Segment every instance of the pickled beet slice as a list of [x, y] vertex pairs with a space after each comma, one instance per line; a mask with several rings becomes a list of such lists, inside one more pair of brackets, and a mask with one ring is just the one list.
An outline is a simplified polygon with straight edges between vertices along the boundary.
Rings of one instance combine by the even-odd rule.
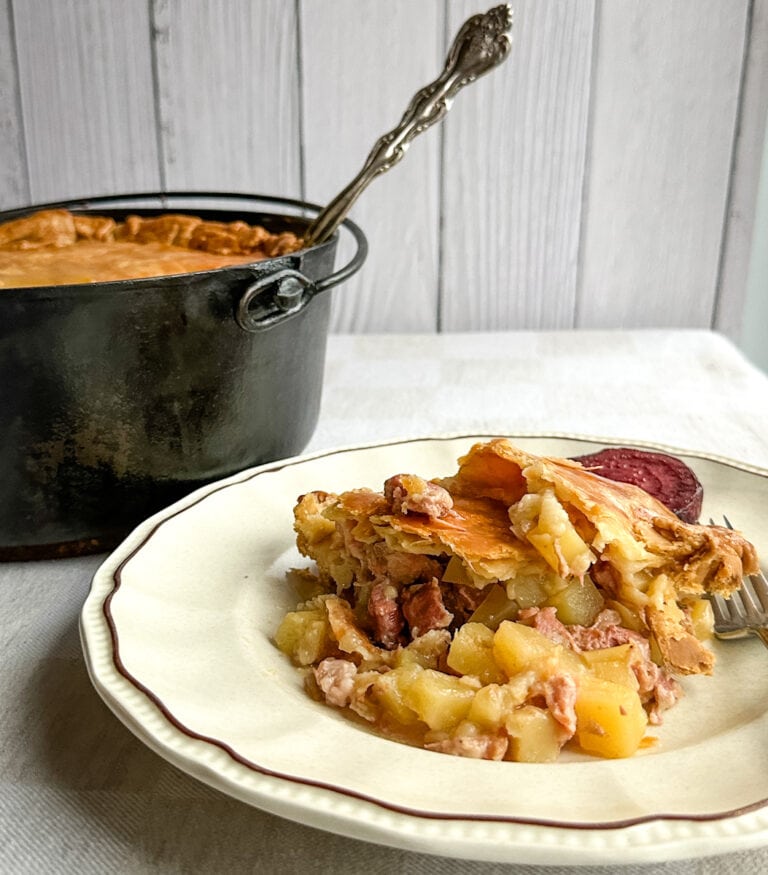
[[623, 447], [604, 449], [598, 452], [573, 458], [585, 467], [608, 479], [633, 484], [643, 489], [664, 504], [686, 523], [696, 523], [701, 513], [703, 496], [703, 488], [693, 472], [684, 462], [672, 456], [661, 453]]

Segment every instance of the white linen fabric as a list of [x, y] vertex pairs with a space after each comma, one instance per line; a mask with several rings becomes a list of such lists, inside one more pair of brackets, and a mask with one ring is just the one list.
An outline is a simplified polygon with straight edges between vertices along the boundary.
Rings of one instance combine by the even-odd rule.
[[[80, 648], [76, 621], [92, 575], [104, 556], [0, 565], [0, 873], [202, 872], [251, 873], [431, 873], [473, 875], [600, 873], [617, 872], [617, 866], [591, 867], [500, 865], [438, 857], [369, 844], [329, 834], [255, 810], [190, 778], [146, 748], [111, 713], [90, 685]], [[617, 332], [527, 332], [438, 335], [330, 336], [321, 419], [308, 451], [444, 433], [528, 434], [562, 432], [658, 443], [720, 455], [768, 469], [768, 378], [748, 363], [729, 341], [708, 331], [661, 331]], [[712, 857], [623, 867], [623, 875], [757, 875], [768, 870], [768, 848]]]

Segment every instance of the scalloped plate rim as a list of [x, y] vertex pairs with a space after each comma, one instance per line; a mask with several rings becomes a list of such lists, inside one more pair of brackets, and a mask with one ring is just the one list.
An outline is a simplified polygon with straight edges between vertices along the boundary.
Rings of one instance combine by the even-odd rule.
[[[657, 813], [626, 822], [572, 823], [453, 816], [406, 810], [338, 788], [304, 784], [300, 779], [272, 774], [256, 764], [261, 786], [253, 787], [238, 770], [253, 773], [254, 769], [231, 755], [218, 739], [195, 739], [201, 747], [212, 746], [230, 762], [222, 766], [217, 757], [179, 751], [177, 741], [189, 742], [176, 721], [158, 709], [150, 691], [130, 681], [116, 668], [113, 639], [108, 646], [98, 640], [105, 631], [104, 603], [113, 586], [116, 570], [140, 551], [156, 528], [221, 490], [269, 472], [328, 457], [418, 443], [483, 440], [502, 435], [457, 432], [437, 435], [420, 435], [321, 450], [256, 466], [202, 487], [141, 523], [97, 570], [80, 617], [80, 631], [87, 668], [94, 687], [116, 716], [152, 750], [190, 775], [246, 803], [302, 823], [350, 837], [421, 852], [488, 861], [545, 864], [567, 863], [630, 863], [701, 856], [764, 846], [768, 840], [768, 800], [703, 819]], [[718, 463], [768, 480], [768, 469], [707, 452], [683, 449], [662, 443], [564, 432], [535, 432], [504, 435], [511, 439], [572, 441], [610, 446], [628, 445]], [[326, 809], [287, 797], [279, 788], [285, 783], [297, 783], [326, 803]], [[124, 704], [126, 688], [146, 698], [152, 717], [138, 720]], [[157, 725], [169, 731], [165, 740]], [[361, 824], [360, 815], [365, 810], [366, 822]]]

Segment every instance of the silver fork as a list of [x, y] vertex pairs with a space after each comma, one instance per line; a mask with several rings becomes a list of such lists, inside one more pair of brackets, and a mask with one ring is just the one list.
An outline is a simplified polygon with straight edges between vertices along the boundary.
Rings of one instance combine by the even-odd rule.
[[[757, 635], [768, 648], [768, 580], [762, 570], [758, 573], [747, 577], [743, 581], [742, 587], [726, 599], [718, 595], [710, 595], [715, 621], [715, 633], [718, 638], [729, 639], [745, 637], [749, 635]], [[725, 525], [730, 529], [735, 528], [724, 515]], [[710, 525], [714, 523], [710, 518]]]

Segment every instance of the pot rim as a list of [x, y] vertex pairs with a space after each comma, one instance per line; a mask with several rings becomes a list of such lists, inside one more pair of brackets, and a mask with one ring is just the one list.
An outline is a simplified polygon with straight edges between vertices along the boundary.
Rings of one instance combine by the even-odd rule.
[[[68, 209], [74, 211], [95, 212], [101, 207], [129, 212], [154, 211], [195, 211], [191, 206], [174, 207], [168, 202], [172, 200], [193, 201], [209, 199], [221, 202], [229, 200], [254, 206], [264, 204], [272, 208], [287, 207], [291, 212], [257, 212], [260, 216], [295, 219], [307, 225], [324, 207], [314, 203], [287, 197], [239, 192], [174, 190], [168, 191], [103, 194], [33, 204], [0, 211], [0, 223], [23, 217], [31, 213], [51, 209]], [[138, 291], [151, 287], [156, 288], [158, 281], [172, 284], [189, 279], [195, 281], [227, 272], [265, 273], [291, 264], [293, 258], [337, 244], [340, 235], [338, 229], [327, 241], [290, 253], [245, 263], [206, 270], [139, 278], [108, 280], [90, 283], [80, 283], [43, 286], [13, 287], [0, 289], [0, 300], [22, 295], [26, 298], [59, 296], [88, 290], [102, 293], [111, 292]], [[367, 239], [361, 228], [347, 217], [341, 225], [356, 241], [357, 249], [350, 262], [316, 283], [316, 292], [324, 291], [344, 281], [359, 270], [366, 258], [368, 249]], [[198, 207], [198, 211], [223, 212], [228, 208], [220, 205]], [[153, 201], [154, 203], [135, 205], [132, 201]]]

